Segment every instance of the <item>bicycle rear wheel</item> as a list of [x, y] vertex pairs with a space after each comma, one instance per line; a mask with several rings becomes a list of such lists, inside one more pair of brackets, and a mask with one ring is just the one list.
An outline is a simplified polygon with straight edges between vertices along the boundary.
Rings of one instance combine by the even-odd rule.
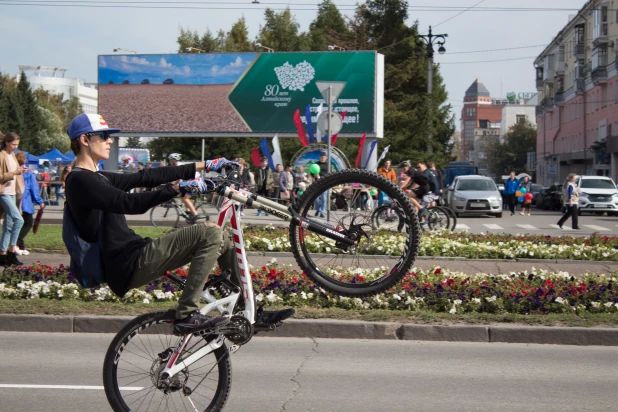
[[397, 210], [393, 208], [389, 205], [383, 205], [374, 210], [372, 214], [372, 221], [375, 228], [383, 230], [394, 231], [401, 231], [401, 224], [403, 220], [400, 216]]
[[150, 214], [150, 221], [152, 226], [177, 227], [179, 226], [180, 214], [178, 209], [174, 203], [174, 199], [152, 208]]
[[450, 218], [448, 212], [441, 207], [437, 206], [435, 206], [428, 208], [425, 215], [428, 220], [428, 224], [431, 231], [435, 231], [450, 230]]
[[[420, 240], [420, 229], [412, 204], [400, 188], [382, 176], [365, 170], [347, 169], [321, 178], [312, 184], [299, 200], [296, 208], [301, 216], [328, 224], [334, 230], [357, 239], [357, 244], [347, 249], [333, 240], [293, 224], [290, 229], [290, 241], [293, 253], [299, 266], [313, 281], [327, 290], [338, 295], [359, 297], [373, 295], [387, 290], [407, 273], [417, 256]], [[394, 209], [398, 215], [401, 225], [401, 233], [396, 233], [376, 228], [372, 221], [372, 212], [368, 210], [356, 210], [366, 208], [369, 192], [374, 188], [383, 192], [392, 199]], [[345, 203], [344, 207], [330, 212], [330, 221], [318, 217], [328, 198], [328, 192]], [[315, 205], [316, 209], [310, 210]]]
[[457, 217], [456, 213], [449, 207], [447, 206], [440, 206], [448, 213], [450, 220], [450, 229], [453, 233], [456, 229], [457, 223]]
[[[160, 381], [159, 374], [180, 339], [172, 334], [175, 311], [149, 313], [139, 316], [123, 327], [110, 344], [104, 360], [103, 377], [105, 392], [110, 405], [114, 411], [146, 411], [153, 410], [176, 411], [196, 410], [203, 411], [219, 411], [224, 407], [230, 391], [231, 383], [231, 363], [227, 348], [224, 344], [209, 354], [188, 366], [169, 380], [165, 388]], [[206, 338], [193, 336], [175, 363], [177, 364], [211, 342]]]

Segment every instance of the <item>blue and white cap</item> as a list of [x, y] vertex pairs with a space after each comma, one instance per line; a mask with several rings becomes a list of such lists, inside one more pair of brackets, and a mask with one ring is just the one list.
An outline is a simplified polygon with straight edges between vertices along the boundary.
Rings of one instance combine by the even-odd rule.
[[75, 117], [68, 126], [67, 132], [71, 140], [75, 139], [84, 134], [95, 132], [109, 131], [111, 133], [116, 133], [121, 131], [121, 129], [115, 128], [110, 128], [101, 115], [97, 114], [87, 114], [83, 113]]

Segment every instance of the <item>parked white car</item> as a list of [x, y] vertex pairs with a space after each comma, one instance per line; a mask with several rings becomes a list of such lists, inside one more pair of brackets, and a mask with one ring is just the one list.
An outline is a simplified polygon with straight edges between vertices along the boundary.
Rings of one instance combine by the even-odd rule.
[[[579, 188], [579, 213], [585, 212], [598, 213], [608, 212], [611, 215], [618, 216], [618, 189], [615, 183], [611, 178], [603, 176], [585, 176], [577, 176], [576, 183]], [[566, 181], [563, 186], [563, 190], [566, 186]]]
[[447, 190], [446, 201], [447, 205], [454, 210], [457, 215], [468, 214], [490, 214], [500, 218], [502, 217], [502, 197], [494, 181], [489, 177], [474, 175], [468, 175], [466, 176], [459, 176], [455, 178], [452, 184]]

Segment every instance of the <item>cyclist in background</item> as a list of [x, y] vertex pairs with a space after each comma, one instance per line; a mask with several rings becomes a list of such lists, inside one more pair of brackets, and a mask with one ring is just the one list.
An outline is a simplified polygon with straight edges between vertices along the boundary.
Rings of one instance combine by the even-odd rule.
[[[191, 194], [187, 193], [181, 197], [181, 200], [187, 210], [191, 213], [191, 217], [187, 220], [194, 224], [197, 219], [197, 211], [191, 199]], [[181, 155], [177, 153], [173, 153], [168, 156], [169, 166], [177, 166], [181, 159]], [[177, 182], [180, 183], [181, 181]]]

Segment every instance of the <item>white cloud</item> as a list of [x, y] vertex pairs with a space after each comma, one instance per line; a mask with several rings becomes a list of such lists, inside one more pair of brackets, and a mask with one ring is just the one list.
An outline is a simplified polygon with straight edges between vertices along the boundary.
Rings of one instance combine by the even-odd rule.
[[243, 67], [243, 59], [239, 56], [238, 56], [235, 61], [229, 64], [230, 67]]
[[161, 58], [159, 62], [159, 65], [164, 68], [170, 68], [174, 66], [170, 63], [167, 63], [165, 59], [166, 58]]

